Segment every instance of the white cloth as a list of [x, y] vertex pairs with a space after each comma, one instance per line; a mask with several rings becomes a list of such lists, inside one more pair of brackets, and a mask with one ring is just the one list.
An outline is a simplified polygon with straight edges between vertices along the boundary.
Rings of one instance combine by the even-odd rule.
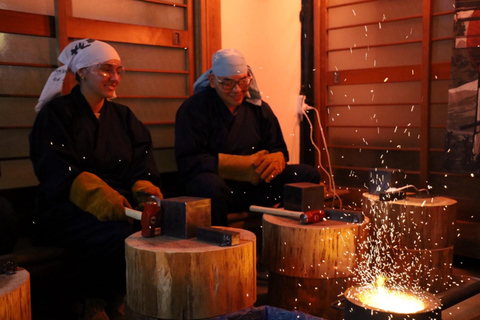
[[249, 65], [247, 65], [245, 57], [238, 50], [228, 48], [219, 50], [212, 56], [212, 68], [208, 70], [199, 77], [193, 86], [194, 90], [194, 93], [199, 91], [209, 86], [208, 76], [212, 73], [217, 76], [222, 77], [226, 77], [239, 74], [244, 74], [248, 71], [252, 77], [252, 80], [245, 100], [257, 106], [261, 106], [261, 96], [256, 81], [255, 77]]
[[[246, 99], [245, 100], [257, 106], [261, 106], [262, 102], [261, 95], [258, 88], [255, 77], [250, 67], [251, 66], [246, 66], [252, 77], [252, 81], [248, 90]], [[208, 77], [211, 72], [212, 74], [212, 69], [209, 69], [199, 77], [196, 81], [193, 86], [194, 90], [194, 93], [198, 92], [209, 86], [209, 82]]]
[[239, 74], [247, 73], [247, 65], [245, 57], [237, 50], [228, 48], [219, 50], [213, 55], [212, 60], [212, 71], [216, 76], [223, 77]]
[[66, 46], [57, 59], [64, 64], [64, 65], [56, 69], [49, 77], [43, 89], [34, 111], [39, 112], [43, 106], [45, 104], [57, 96], [61, 95], [62, 88], [66, 73], [69, 69], [74, 75], [80, 69], [102, 63], [111, 59], [120, 60], [119, 55], [113, 47], [106, 43], [101, 41], [90, 39], [81, 39], [73, 42]]

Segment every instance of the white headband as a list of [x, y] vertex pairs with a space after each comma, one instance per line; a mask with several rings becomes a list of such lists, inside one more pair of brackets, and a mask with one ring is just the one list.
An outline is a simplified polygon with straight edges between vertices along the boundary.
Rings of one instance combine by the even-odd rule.
[[110, 45], [101, 41], [90, 39], [83, 39], [72, 42], [65, 47], [57, 59], [65, 65], [58, 68], [51, 74], [44, 87], [40, 96], [39, 101], [35, 107], [36, 112], [40, 111], [44, 104], [61, 94], [62, 88], [66, 73], [69, 69], [74, 75], [80, 69], [102, 63], [111, 59], [120, 60], [119, 56], [115, 49]]
[[212, 71], [216, 76], [223, 77], [239, 74], [243, 74], [247, 73], [247, 64], [245, 58], [238, 50], [234, 49], [221, 49], [214, 54], [212, 58]]

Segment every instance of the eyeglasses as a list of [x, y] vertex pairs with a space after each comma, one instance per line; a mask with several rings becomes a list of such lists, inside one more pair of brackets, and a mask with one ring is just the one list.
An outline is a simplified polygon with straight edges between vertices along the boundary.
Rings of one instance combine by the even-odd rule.
[[[87, 69], [106, 79], [113, 77], [115, 73], [119, 78], [122, 78], [125, 72], [123, 66], [117, 66], [109, 64], [98, 64], [93, 66], [87, 67]], [[93, 69], [90, 68], [95, 68]]]
[[215, 78], [222, 88], [227, 91], [232, 90], [238, 85], [240, 89], [244, 90], [248, 89], [252, 80], [252, 76], [249, 76], [242, 78], [237, 81], [230, 79], [222, 80], [218, 79], [216, 75], [214, 75]]

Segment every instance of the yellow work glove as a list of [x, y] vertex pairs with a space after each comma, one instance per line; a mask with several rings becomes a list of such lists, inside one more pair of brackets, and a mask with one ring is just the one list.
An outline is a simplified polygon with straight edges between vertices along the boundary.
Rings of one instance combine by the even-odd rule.
[[147, 196], [149, 195], [153, 195], [159, 198], [159, 199], [163, 199], [163, 195], [160, 189], [148, 180], [138, 180], [133, 185], [131, 190], [135, 200], [137, 201], [138, 207], [143, 209], [143, 204], [148, 201], [154, 200]]
[[81, 172], [75, 179], [72, 184], [70, 191], [70, 200], [81, 209], [94, 215], [101, 221], [127, 220], [125, 213], [125, 207], [132, 208], [124, 196], [120, 194], [100, 178], [94, 174], [87, 172]]
[[252, 183], [254, 185], [258, 184], [262, 179], [260, 178], [260, 174], [255, 171], [256, 167], [252, 164], [256, 161], [259, 161], [265, 157], [269, 152], [265, 150], [263, 150], [251, 155], [236, 155], [224, 154], [220, 153], [218, 156], [218, 172], [220, 177], [224, 179], [237, 181], [248, 182]]
[[270, 153], [266, 155], [263, 159], [258, 158], [253, 164], [256, 168], [256, 172], [260, 175], [261, 179], [268, 183], [269, 183], [285, 169], [285, 160], [284, 156], [282, 152], [278, 152], [274, 153]]

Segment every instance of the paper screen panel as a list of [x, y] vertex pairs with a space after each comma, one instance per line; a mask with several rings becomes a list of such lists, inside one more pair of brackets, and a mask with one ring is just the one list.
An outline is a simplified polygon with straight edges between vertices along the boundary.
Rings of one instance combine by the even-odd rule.
[[[355, 170], [345, 169], [335, 169], [335, 176], [336, 180], [341, 181], [349, 181], [349, 189], [355, 188], [357, 187], [362, 189], [357, 191], [361, 194], [367, 190], [368, 190], [369, 172], [368, 170]], [[419, 176], [415, 174], [406, 174], [405, 185], [415, 185], [415, 186], [419, 185]]]
[[358, 124], [376, 126], [398, 126], [402, 127], [411, 126], [420, 126], [420, 105], [409, 104], [407, 105], [360, 106], [332, 106], [328, 108], [328, 125], [345, 126], [352, 125], [353, 123]]
[[[0, 158], [23, 157], [29, 157], [29, 145], [28, 136], [31, 130], [29, 129], [12, 129], [7, 132], [9, 134], [3, 134], [0, 140]], [[2, 172], [4, 170], [2, 167]]]
[[154, 149], [163, 148], [172, 148], [174, 145], [174, 124], [170, 125], [149, 125], [148, 128], [151, 134], [153, 141], [153, 145]]
[[361, 46], [386, 44], [416, 40], [421, 40], [422, 20], [420, 17], [415, 19], [411, 19], [385, 23], [377, 23], [360, 26], [356, 26], [345, 28], [330, 30], [328, 33], [328, 39], [329, 49], [348, 48], [352, 47], [353, 48]]
[[435, 13], [443, 12], [447, 12], [454, 11], [455, 9], [455, 0], [433, 0], [432, 3], [432, 11]]
[[445, 126], [447, 119], [447, 110], [448, 104], [446, 101], [445, 103], [440, 103], [431, 105], [432, 111], [430, 114], [430, 124], [433, 126], [438, 126], [440, 125]]
[[115, 43], [109, 42], [117, 51], [122, 60], [122, 64], [127, 68], [151, 70], [176, 71], [188, 71], [187, 59], [188, 61], [187, 52], [184, 48], [172, 48], [155, 46], [139, 45], [123, 43]]
[[451, 52], [453, 43], [453, 39], [447, 39], [449, 40], [436, 41], [432, 43], [432, 47], [431, 56], [432, 63], [438, 63], [447, 62], [449, 63], [451, 59]]
[[183, 101], [183, 99], [117, 99], [116, 101], [120, 103], [124, 104], [130, 107], [130, 108], [140, 120], [145, 122], [158, 121], [174, 122], [175, 118], [176, 112]]
[[157, 3], [151, 2], [127, 0], [72, 0], [72, 12], [74, 17], [96, 20], [124, 23], [163, 28], [182, 30], [186, 30], [186, 8], [177, 6], [167, 5], [162, 5]]
[[164, 149], [160, 149], [154, 150], [154, 157], [157, 164], [158, 169], [160, 173], [169, 172], [173, 172], [177, 171], [176, 160], [175, 161], [174, 149], [172, 148], [168, 148]]
[[54, 38], [40, 37], [24, 35], [5, 33], [0, 33], [0, 61], [4, 62], [37, 64], [58, 65], [57, 57], [58, 53], [56, 49], [56, 41]]
[[382, 47], [362, 48], [349, 50], [333, 51], [329, 53], [328, 68], [330, 71], [341, 70], [350, 70], [371, 68], [380, 67], [400, 66], [421, 64], [421, 43], [413, 43], [411, 44], [394, 45], [386, 47]]
[[40, 95], [46, 81], [51, 73], [55, 69], [51, 68], [25, 67], [21, 66], [4, 66], [0, 65], [0, 94], [29, 94]]
[[432, 38], [449, 37], [449, 38], [453, 37], [453, 30], [454, 20], [452, 15], [450, 14], [443, 14], [445, 15], [441, 15], [432, 17]]
[[395, 128], [382, 128], [378, 127], [372, 128], [363, 128], [359, 126], [355, 127], [340, 127], [330, 127], [328, 132], [329, 136], [329, 144], [334, 145], [354, 146], [359, 148], [366, 147], [398, 148], [396, 149], [407, 148], [418, 148], [420, 144], [419, 135], [419, 128], [404, 128], [395, 130]]
[[437, 149], [444, 149], [445, 147], [445, 139], [446, 129], [442, 127], [441, 128], [433, 127], [434, 128], [430, 128], [430, 134], [429, 132], [430, 142], [430, 148]]
[[330, 155], [331, 159], [337, 166], [346, 167], [363, 167], [367, 168], [378, 167], [396, 167], [401, 166], [404, 170], [415, 171], [419, 171], [419, 156], [418, 152], [412, 151], [401, 151], [401, 152], [393, 150], [370, 150], [365, 148], [359, 149], [330, 148]]
[[445, 79], [447, 80], [440, 80], [432, 81], [431, 84], [431, 93], [430, 95], [431, 103], [447, 103], [448, 101], [448, 91], [450, 79]]
[[118, 96], [177, 96], [188, 96], [188, 75], [176, 74], [149, 73], [145, 72], [127, 72], [123, 78], [118, 88], [117, 92]]
[[[383, 1], [375, 1], [353, 4], [349, 6], [334, 7], [328, 10], [329, 14], [329, 28], [337, 27], [345, 25], [346, 21], [349, 25], [363, 24], [387, 20], [391, 20], [410, 16], [421, 15], [422, 11], [422, 1], [414, 0], [402, 0], [402, 6], [396, 5], [399, 0], [385, 0]], [[330, 6], [335, 4], [329, 1]]]
[[[34, 121], [36, 116], [36, 112], [34, 110], [35, 105], [37, 104], [38, 98], [31, 98], [9, 97], [0, 97], [0, 127], [5, 126], [9, 126], [13, 125], [18, 126], [28, 126], [32, 125]], [[5, 131], [4, 134], [8, 134]]]
[[444, 171], [445, 163], [445, 154], [442, 149], [442, 151], [441, 152], [437, 152], [431, 151], [429, 157], [430, 164], [430, 169], [434, 172], [440, 172]]
[[329, 86], [328, 101], [328, 105], [366, 104], [370, 104], [374, 103], [378, 104], [393, 103], [413, 103], [420, 102], [420, 82], [408, 82], [388, 83], [333, 86]]
[[5, 189], [14, 189], [23, 187], [34, 186], [38, 186], [38, 181], [33, 171], [33, 167], [30, 159], [21, 159], [23, 160], [9, 161], [1, 161], [1, 168], [2, 174], [0, 180], [0, 190]]

